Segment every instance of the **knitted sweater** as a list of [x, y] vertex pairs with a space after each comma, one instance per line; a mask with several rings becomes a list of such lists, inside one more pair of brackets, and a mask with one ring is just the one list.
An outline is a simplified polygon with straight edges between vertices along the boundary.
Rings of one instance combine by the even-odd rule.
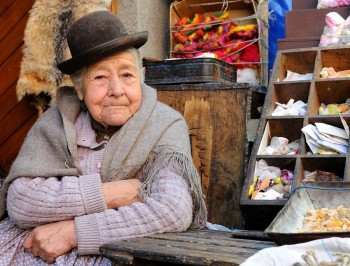
[[[182, 117], [176, 112], [155, 100], [155, 92], [149, 87], [143, 84], [143, 101], [139, 111], [106, 143], [98, 145], [90, 139], [93, 133], [86, 116], [79, 111], [77, 98], [70, 88], [62, 89], [58, 95], [58, 105], [44, 113], [29, 134], [5, 182], [4, 189], [10, 185], [7, 202], [9, 215], [21, 228], [29, 228], [50, 222], [71, 219], [75, 220], [79, 254], [98, 254], [98, 248], [103, 243], [160, 232], [179, 231], [187, 229], [192, 221], [193, 226], [200, 227], [205, 225], [206, 219], [205, 207], [200, 188], [199, 177], [194, 168], [190, 155], [187, 127]], [[142, 181], [142, 203], [135, 203], [117, 210], [107, 209], [103, 196], [101, 182], [137, 177]], [[83, 139], [90, 140], [82, 146]], [[91, 166], [91, 162], [96, 162], [96, 167]]]

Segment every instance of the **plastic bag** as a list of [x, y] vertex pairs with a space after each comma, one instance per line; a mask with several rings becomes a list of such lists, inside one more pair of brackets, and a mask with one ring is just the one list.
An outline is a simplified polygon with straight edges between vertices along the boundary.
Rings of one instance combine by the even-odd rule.
[[342, 45], [350, 45], [350, 15], [346, 20], [344, 24], [344, 25], [341, 36], [340, 43]]
[[262, 159], [258, 161], [256, 165], [256, 175], [259, 176], [258, 182], [259, 181], [261, 181], [267, 177], [268, 177], [272, 180], [276, 179], [276, 178], [281, 176], [281, 172], [280, 168], [273, 166], [269, 166], [265, 160]]
[[275, 58], [278, 48], [278, 39], [285, 38], [285, 12], [292, 10], [292, 0], [283, 0], [285, 1], [277, 0], [268, 0], [269, 17], [268, 44], [269, 42], [268, 57], [269, 62], [268, 66], [269, 72], [273, 67]]
[[318, 9], [332, 8], [335, 7], [350, 6], [350, 0], [318, 0], [317, 10]]
[[320, 42], [319, 46], [321, 47], [339, 44], [341, 37], [342, 32], [345, 24], [345, 20], [336, 12], [330, 12], [326, 14], [325, 19], [327, 25], [324, 28], [323, 34], [321, 35]]
[[339, 45], [350, 45], [350, 15], [345, 21], [338, 13], [334, 12], [331, 12], [326, 14], [326, 24], [327, 24], [324, 28], [324, 30], [321, 36], [319, 46], [321, 47]]
[[[257, 266], [255, 265], [264, 266], [287, 265], [299, 265], [303, 266], [310, 265], [347, 265], [345, 261], [341, 260], [345, 263], [341, 263], [338, 256], [345, 255], [350, 253], [350, 238], [341, 238], [333, 237], [331, 238], [321, 239], [310, 241], [305, 243], [290, 245], [282, 245], [284, 246], [266, 248], [261, 250], [239, 265], [242, 266]], [[314, 264], [307, 264], [303, 257], [308, 251], [313, 251], [317, 259], [318, 263]]]

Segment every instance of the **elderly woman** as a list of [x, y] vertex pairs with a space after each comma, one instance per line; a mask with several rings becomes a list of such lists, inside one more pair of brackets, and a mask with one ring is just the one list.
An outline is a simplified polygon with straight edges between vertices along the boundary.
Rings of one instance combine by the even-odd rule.
[[183, 231], [190, 227], [203, 227], [206, 222], [206, 210], [202, 195], [199, 176], [192, 161], [187, 127], [182, 115], [156, 100], [156, 91], [143, 83], [143, 71], [137, 48], [141, 47], [148, 39], [147, 31], [128, 35], [120, 20], [109, 11], [98, 11], [87, 15], [73, 23], [68, 32], [67, 39], [72, 58], [59, 64], [58, 68], [64, 73], [70, 75], [75, 87], [62, 87], [57, 92], [57, 103], [40, 117], [29, 133], [6, 179], [1, 191], [0, 214], [4, 218], [0, 224], [0, 265], [42, 265], [50, 262], [59, 265], [109, 265], [109, 261], [99, 256], [99, 246], [107, 242], [143, 236], [155, 233]]

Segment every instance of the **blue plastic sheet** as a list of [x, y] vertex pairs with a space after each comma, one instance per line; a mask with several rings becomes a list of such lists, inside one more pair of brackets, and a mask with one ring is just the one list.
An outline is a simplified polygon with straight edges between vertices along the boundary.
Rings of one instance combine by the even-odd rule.
[[269, 21], [269, 33], [268, 31], [269, 37], [269, 44], [268, 57], [269, 63], [268, 65], [269, 73], [273, 66], [277, 50], [278, 39], [285, 38], [285, 13], [291, 10], [292, 6], [292, 0], [269, 0], [269, 14], [270, 12]]

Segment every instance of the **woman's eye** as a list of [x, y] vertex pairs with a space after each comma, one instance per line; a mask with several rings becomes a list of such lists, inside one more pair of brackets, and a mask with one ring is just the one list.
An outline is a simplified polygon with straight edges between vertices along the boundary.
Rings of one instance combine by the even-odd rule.
[[126, 78], [129, 78], [134, 76], [130, 73], [123, 73], [122, 76]]
[[99, 75], [94, 78], [96, 80], [100, 80], [108, 77], [101, 75]]

